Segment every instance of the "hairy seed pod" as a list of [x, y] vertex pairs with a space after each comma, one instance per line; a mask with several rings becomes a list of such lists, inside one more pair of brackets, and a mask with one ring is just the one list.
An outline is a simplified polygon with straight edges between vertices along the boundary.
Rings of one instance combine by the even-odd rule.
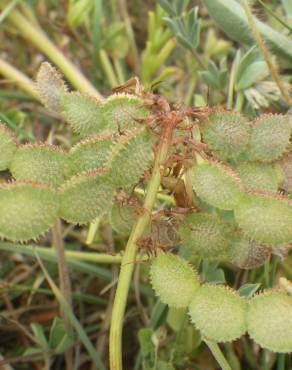
[[234, 112], [222, 111], [216, 111], [218, 112], [211, 113], [206, 121], [203, 120], [200, 126], [200, 130], [203, 136], [203, 139], [210, 149], [214, 151], [217, 156], [221, 160], [227, 160], [229, 159], [236, 160], [245, 149], [248, 143], [250, 135], [250, 126], [247, 119], [239, 114]]
[[43, 185], [31, 183], [18, 182], [14, 182], [0, 186], [0, 236], [15, 241], [25, 241], [36, 238], [44, 233], [54, 225], [58, 217], [59, 200], [55, 191]]
[[62, 185], [60, 192], [60, 199], [61, 203], [60, 208], [60, 216], [68, 222], [76, 224], [85, 224], [101, 216], [110, 211], [112, 204], [114, 193], [114, 189], [108, 182], [105, 176], [100, 170], [90, 172], [81, 174], [74, 177]]
[[240, 178], [244, 186], [247, 191], [258, 190], [265, 190], [273, 192], [277, 192], [279, 184], [278, 180], [277, 171], [274, 165], [265, 163], [255, 162], [244, 162], [233, 168]]
[[232, 210], [238, 202], [241, 196], [241, 186], [240, 181], [232, 171], [230, 168], [214, 162], [209, 162], [194, 166], [192, 180], [192, 181], [195, 192], [202, 200], [215, 207], [225, 210]]
[[199, 329], [203, 337], [218, 342], [227, 342], [235, 340], [245, 333], [246, 329], [246, 319], [247, 305], [246, 301], [235, 292], [228, 287], [208, 284], [204, 284], [196, 291], [194, 297], [189, 306], [189, 313], [192, 321], [198, 330]]
[[1, 152], [0, 159], [0, 171], [6, 170], [9, 166], [14, 154], [16, 150], [16, 145], [15, 140], [12, 133], [5, 125], [0, 123], [0, 154]]
[[188, 253], [191, 257], [196, 256], [210, 260], [223, 260], [227, 258], [231, 242], [231, 236], [230, 231], [226, 225], [222, 222], [218, 216], [212, 214], [202, 213], [194, 213], [189, 215], [188, 215], [180, 227], [179, 232], [183, 244]]
[[271, 245], [278, 245], [284, 243], [288, 243], [292, 241], [292, 206], [289, 199], [271, 194], [259, 193], [248, 193], [242, 197], [241, 201], [237, 205], [235, 209], [235, 219], [242, 230], [252, 239], [260, 243]]
[[41, 63], [41, 65], [39, 70], [37, 74], [35, 88], [40, 99], [46, 108], [55, 113], [60, 113], [60, 100], [62, 96], [66, 93], [67, 89], [63, 80], [61, 76], [57, 70], [51, 65], [47, 62]]
[[139, 129], [126, 134], [121, 137], [113, 148], [109, 156], [105, 169], [108, 174], [109, 181], [117, 188], [121, 187], [125, 189], [131, 189], [139, 180], [148, 167], [152, 156], [152, 151], [149, 133], [144, 129]]
[[196, 291], [199, 287], [199, 281], [198, 276], [189, 263], [183, 259], [173, 254], [161, 254], [153, 260], [150, 270], [150, 277], [152, 286], [156, 294], [160, 298], [163, 303], [167, 304], [171, 307], [187, 307], [192, 299]]
[[13, 176], [18, 180], [29, 180], [57, 187], [61, 185], [64, 181], [70, 177], [72, 173], [72, 165], [67, 155], [59, 147], [46, 144], [26, 144], [18, 147], [17, 151], [16, 151], [10, 166], [10, 170]]
[[282, 156], [288, 146], [291, 133], [291, 129], [288, 117], [283, 115], [271, 114], [264, 114], [253, 122], [251, 135], [248, 152], [249, 158], [252, 160], [256, 160], [264, 162], [270, 162], [275, 160]]
[[292, 190], [292, 150], [291, 150], [285, 155], [284, 155], [279, 164], [280, 164], [281, 167], [283, 172], [283, 186], [286, 191], [291, 192]]
[[106, 163], [108, 159], [108, 156], [114, 145], [114, 138], [111, 134], [107, 136], [96, 136], [87, 138], [79, 142], [71, 148], [69, 154], [69, 158], [72, 162], [74, 169], [74, 175], [82, 172], [87, 172], [96, 169], [102, 168]]
[[247, 324], [248, 332], [252, 339], [262, 347], [275, 352], [285, 353], [292, 352], [292, 296], [284, 292], [280, 291], [270, 290], [256, 296], [250, 300], [248, 308], [247, 319]]

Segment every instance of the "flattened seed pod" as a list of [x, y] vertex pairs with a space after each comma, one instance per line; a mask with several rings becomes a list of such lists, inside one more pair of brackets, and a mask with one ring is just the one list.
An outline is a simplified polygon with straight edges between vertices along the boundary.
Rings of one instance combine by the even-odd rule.
[[278, 174], [276, 169], [274, 165], [265, 163], [255, 162], [246, 162], [240, 164], [234, 168], [235, 172], [237, 173], [241, 180], [244, 186], [247, 191], [256, 190], [265, 190], [273, 192], [277, 192], [278, 186], [279, 186], [278, 179]]
[[0, 236], [15, 241], [25, 241], [36, 238], [44, 233], [54, 225], [58, 217], [59, 199], [55, 191], [43, 185], [31, 183], [18, 182], [14, 182], [0, 186]]
[[188, 262], [177, 256], [172, 254], [162, 254], [155, 258], [151, 264], [150, 273], [151, 284], [157, 296], [159, 296], [162, 302], [172, 307], [187, 307], [192, 299], [196, 291], [199, 287], [199, 280], [197, 274]]
[[282, 156], [289, 144], [291, 129], [288, 117], [283, 115], [273, 114], [263, 114], [253, 122], [252, 127], [251, 136], [249, 144], [248, 154], [250, 159], [265, 162], [270, 162], [275, 160]]
[[224, 286], [204, 284], [195, 292], [194, 297], [189, 306], [189, 314], [193, 323], [200, 331], [203, 337], [218, 342], [227, 342], [235, 340], [245, 333], [246, 329], [246, 322], [247, 302], [233, 290]]
[[65, 183], [63, 185], [60, 190], [60, 217], [69, 222], [76, 224], [85, 224], [107, 213], [111, 210], [114, 193], [114, 190], [111, 184], [109, 184], [106, 178], [100, 170], [94, 171], [75, 176]]
[[84, 139], [72, 147], [69, 153], [69, 158], [72, 162], [74, 169], [74, 174], [85, 172], [96, 169], [101, 168], [105, 165], [108, 159], [109, 154], [114, 146], [114, 135], [109, 135], [107, 136], [96, 136]]
[[251, 299], [249, 303], [247, 315], [247, 324], [248, 332], [252, 339], [262, 347], [275, 352], [285, 353], [292, 352], [292, 296], [284, 292], [271, 290], [258, 295]]
[[15, 140], [11, 131], [4, 125], [0, 123], [0, 171], [6, 170], [9, 166], [14, 154], [16, 150], [16, 145]]
[[223, 260], [227, 258], [231, 242], [231, 236], [227, 226], [216, 215], [204, 213], [194, 213], [187, 216], [180, 228], [179, 232], [181, 237], [182, 242], [187, 251], [190, 256], [198, 256], [205, 259], [212, 260]]
[[238, 113], [225, 111], [218, 111], [209, 115], [207, 121], [201, 121], [200, 130], [202, 133], [204, 142], [209, 146], [209, 148], [215, 152], [219, 159], [224, 160], [231, 159], [235, 159], [246, 149], [250, 135], [250, 126], [248, 120]]
[[214, 162], [208, 162], [195, 166], [193, 170], [192, 182], [195, 192], [202, 200], [215, 207], [225, 210], [232, 210], [241, 198], [241, 186], [240, 179], [234, 174], [230, 168]]
[[59, 147], [46, 144], [28, 144], [19, 146], [14, 156], [10, 166], [10, 170], [13, 176], [18, 180], [31, 180], [36, 182], [54, 186], [55, 187], [59, 186], [72, 175], [72, 166], [67, 154], [62, 151]]
[[234, 211], [235, 213], [235, 218], [240, 228], [252, 239], [260, 243], [271, 245], [276, 245], [292, 242], [292, 208], [291, 201], [287, 198], [282, 197], [266, 193], [248, 193], [242, 197], [241, 201], [237, 205]]

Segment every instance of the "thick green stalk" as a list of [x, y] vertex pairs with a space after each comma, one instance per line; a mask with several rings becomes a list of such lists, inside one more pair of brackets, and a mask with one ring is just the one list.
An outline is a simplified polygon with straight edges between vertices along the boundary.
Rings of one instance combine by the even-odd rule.
[[217, 343], [212, 341], [206, 340], [204, 340], [204, 341], [209, 348], [216, 360], [220, 366], [222, 370], [232, 370], [230, 366], [224, 356], [219, 347]]
[[14, 24], [17, 29], [21, 32], [21, 35], [25, 37], [37, 47], [41, 51], [54, 63], [56, 64], [73, 86], [81, 92], [90, 94], [98, 97], [102, 97], [101, 96], [94, 86], [93, 86], [73, 63], [69, 60], [63, 54], [47, 36], [41, 29], [28, 21], [19, 11], [13, 10], [7, 18], [10, 22]]
[[164, 127], [161, 138], [161, 143], [157, 153], [150, 181], [147, 188], [147, 192], [143, 207], [145, 211], [142, 216], [139, 217], [133, 228], [127, 244], [121, 265], [120, 273], [113, 307], [110, 334], [109, 350], [110, 354], [110, 370], [122, 370], [122, 328], [128, 293], [137, 252], [137, 241], [142, 237], [143, 233], [149, 222], [152, 210], [156, 200], [164, 168], [164, 164], [167, 158], [168, 149], [171, 141], [173, 127], [171, 123]]

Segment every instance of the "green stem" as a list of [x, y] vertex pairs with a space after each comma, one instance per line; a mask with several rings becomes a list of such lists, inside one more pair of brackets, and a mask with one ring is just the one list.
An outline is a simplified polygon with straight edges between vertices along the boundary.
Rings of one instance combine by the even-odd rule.
[[19, 11], [14, 10], [8, 15], [7, 19], [21, 32], [21, 35], [28, 39], [31, 42], [42, 52], [54, 63], [56, 64], [73, 86], [81, 92], [90, 94], [101, 98], [100, 93], [96, 89], [86, 78], [74, 64], [69, 60], [63, 54], [47, 36], [44, 32], [32, 23], [27, 20]]
[[277, 355], [277, 370], [285, 370], [285, 354], [283, 353], [281, 353]]
[[237, 94], [236, 105], [235, 109], [237, 112], [241, 112], [243, 107], [244, 100], [244, 96], [242, 92], [240, 91], [239, 90]]
[[109, 58], [105, 50], [103, 49], [101, 49], [99, 53], [100, 60], [102, 68], [104, 72], [111, 87], [117, 86], [118, 85], [118, 81], [116, 77], [112, 66]]
[[220, 366], [222, 370], [232, 370], [230, 366], [224, 356], [217, 343], [212, 341], [206, 340], [204, 340], [204, 341], [209, 348], [216, 360]]
[[164, 127], [162, 132], [160, 146], [156, 156], [151, 178], [147, 188], [147, 192], [143, 207], [145, 211], [138, 219], [134, 225], [128, 241], [122, 261], [113, 308], [110, 332], [109, 346], [110, 356], [110, 370], [122, 370], [122, 329], [124, 316], [129, 288], [137, 252], [137, 245], [136, 243], [141, 237], [150, 220], [152, 210], [156, 200], [166, 159], [172, 135], [173, 126], [169, 124]]

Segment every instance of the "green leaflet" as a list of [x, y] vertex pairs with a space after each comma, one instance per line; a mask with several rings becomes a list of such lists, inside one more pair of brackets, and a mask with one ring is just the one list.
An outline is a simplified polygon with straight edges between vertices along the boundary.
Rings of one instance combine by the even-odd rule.
[[193, 169], [192, 183], [195, 191], [202, 200], [215, 207], [225, 210], [232, 210], [240, 199], [241, 195], [241, 186], [239, 180], [230, 168], [226, 167], [214, 162], [207, 162], [195, 166]]
[[189, 256], [198, 256], [205, 259], [212, 260], [225, 260], [227, 257], [231, 242], [231, 232], [226, 225], [222, 222], [218, 216], [212, 214], [202, 213], [195, 213], [188, 215], [182, 224], [179, 230], [182, 242]]
[[41, 65], [36, 78], [36, 83], [35, 87], [38, 94], [42, 103], [43, 103], [45, 107], [55, 113], [60, 113], [60, 97], [66, 93], [67, 89], [63, 80], [61, 76], [57, 70], [47, 62], [41, 63]]
[[83, 173], [72, 178], [63, 185], [60, 190], [60, 217], [68, 222], [76, 224], [85, 224], [93, 220], [98, 217], [100, 217], [111, 210], [114, 193], [115, 192], [113, 187], [107, 180], [106, 176], [99, 170], [86, 173]]
[[116, 231], [118, 235], [126, 236], [130, 235], [134, 222], [137, 220], [138, 216], [136, 212], [135, 213], [135, 208], [129, 205], [124, 205], [114, 204], [111, 211], [110, 218], [110, 223], [114, 231]]
[[74, 174], [85, 172], [96, 169], [101, 168], [105, 165], [108, 159], [108, 156], [114, 145], [114, 141], [115, 139], [113, 135], [106, 136], [96, 136], [87, 138], [81, 141], [71, 148], [69, 153], [69, 157], [72, 162], [74, 169]]
[[249, 304], [247, 316], [247, 322], [248, 332], [252, 339], [262, 347], [275, 352], [285, 353], [292, 352], [292, 297], [284, 292], [271, 290], [263, 293], [252, 298]]
[[14, 156], [10, 166], [10, 170], [13, 176], [18, 180], [28, 180], [50, 185], [57, 187], [61, 185], [64, 181], [72, 175], [72, 165], [67, 155], [58, 147], [46, 144], [27, 144], [25, 145], [19, 146]]
[[[240, 4], [234, 0], [202, 0], [207, 9], [209, 14], [220, 28], [231, 38], [241, 43], [253, 45], [254, 41], [245, 13]], [[266, 42], [274, 52], [286, 60], [291, 61], [292, 59], [292, 47], [291, 40], [284, 35], [277, 32], [267, 25], [255, 18], [257, 28]]]
[[237, 205], [234, 211], [236, 220], [241, 229], [252, 239], [260, 243], [271, 245], [278, 245], [284, 243], [288, 243], [292, 241], [292, 206], [289, 199], [282, 197], [272, 195], [272, 194], [251, 193], [243, 196]]
[[12, 159], [15, 151], [16, 149], [16, 145], [12, 132], [4, 125], [0, 123], [0, 171], [6, 170], [9, 166]]
[[209, 147], [209, 148], [215, 152], [219, 159], [224, 160], [232, 159], [234, 160], [246, 149], [250, 135], [250, 126], [248, 120], [244, 117], [237, 113], [224, 111], [219, 111], [209, 115], [207, 120], [202, 121], [200, 125], [200, 130], [203, 136], [203, 140]]
[[152, 156], [152, 147], [148, 131], [144, 129], [139, 129], [122, 135], [110, 154], [108, 161], [106, 165], [106, 170], [108, 174], [109, 181], [117, 188], [121, 187], [125, 189], [131, 189], [139, 180], [147, 169]]
[[145, 107], [142, 99], [134, 95], [126, 94], [114, 94], [102, 102], [96, 98], [77, 93], [68, 93], [63, 96], [61, 100], [62, 115], [75, 131], [82, 136], [96, 135], [103, 132], [110, 133], [122, 133], [126, 130], [133, 129], [140, 126], [136, 119], [148, 117], [149, 112]]
[[203, 337], [219, 342], [227, 342], [235, 340], [245, 333], [246, 329], [246, 317], [247, 305], [246, 301], [235, 292], [228, 287], [208, 284], [204, 284], [195, 292], [194, 297], [189, 307], [189, 313], [192, 321], [198, 330], [199, 329]]
[[36, 238], [41, 235], [54, 225], [58, 217], [59, 200], [56, 192], [49, 188], [38, 184], [30, 183], [16, 182], [0, 186], [0, 236], [15, 241], [25, 241]]

